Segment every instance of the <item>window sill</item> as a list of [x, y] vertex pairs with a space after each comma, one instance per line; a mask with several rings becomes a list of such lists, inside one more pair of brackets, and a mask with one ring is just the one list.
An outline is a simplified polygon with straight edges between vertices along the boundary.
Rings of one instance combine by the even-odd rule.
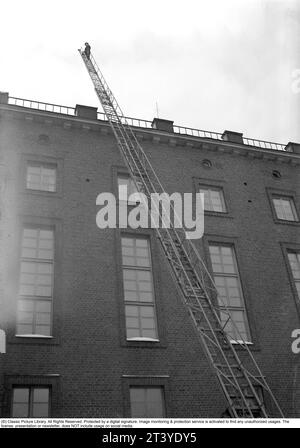
[[131, 341], [136, 342], [160, 342], [159, 339], [150, 338], [144, 337], [138, 337], [134, 338], [129, 338], [125, 339], [129, 342]]
[[42, 346], [49, 345], [53, 346], [60, 345], [60, 341], [59, 337], [55, 336], [48, 336], [37, 334], [14, 334], [16, 335], [11, 335], [7, 336], [7, 346], [10, 345], [38, 345]]
[[273, 216], [273, 217], [275, 224], [289, 225], [296, 226], [300, 226], [300, 221], [292, 221], [279, 219], [275, 216]]
[[137, 338], [125, 338], [125, 339], [121, 341], [121, 346], [128, 348], [140, 348], [159, 349], [163, 349], [167, 347], [166, 341], [164, 339], [144, 338], [139, 337]]
[[238, 340], [230, 340], [230, 343], [233, 345], [249, 345], [253, 346], [254, 345], [253, 342]]
[[218, 212], [206, 210], [204, 210], [204, 216], [221, 217], [226, 218], [233, 219], [233, 217], [230, 213], [226, 212]]
[[53, 339], [53, 336], [48, 336], [36, 334], [23, 334], [25, 335], [20, 334], [16, 334], [15, 337], [20, 338], [30, 338], [47, 339]]
[[30, 189], [24, 188], [26, 189], [21, 190], [21, 193], [28, 195], [34, 195], [43, 196], [49, 198], [61, 198], [62, 196], [62, 195], [61, 191], [58, 190], [54, 192], [49, 191], [45, 190], [38, 190]]
[[[237, 352], [248, 350], [252, 352], [260, 352], [261, 350], [261, 346], [256, 342], [258, 341], [250, 342], [246, 341], [241, 341], [231, 340], [231, 347], [233, 347]], [[228, 346], [226, 350], [230, 350], [230, 346], [229, 348]]]

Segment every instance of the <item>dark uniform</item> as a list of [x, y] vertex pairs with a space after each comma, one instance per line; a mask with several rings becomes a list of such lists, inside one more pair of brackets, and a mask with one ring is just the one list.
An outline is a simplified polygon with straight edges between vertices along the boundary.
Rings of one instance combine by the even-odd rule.
[[88, 59], [90, 58], [91, 47], [86, 41], [85, 45], [85, 49], [84, 51]]

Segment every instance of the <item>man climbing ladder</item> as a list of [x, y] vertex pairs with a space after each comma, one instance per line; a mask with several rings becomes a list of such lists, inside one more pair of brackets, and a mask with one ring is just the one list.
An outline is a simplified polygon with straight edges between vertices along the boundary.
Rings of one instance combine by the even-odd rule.
[[91, 47], [87, 41], [85, 44], [85, 49], [84, 51], [86, 55], [87, 59], [90, 59]]

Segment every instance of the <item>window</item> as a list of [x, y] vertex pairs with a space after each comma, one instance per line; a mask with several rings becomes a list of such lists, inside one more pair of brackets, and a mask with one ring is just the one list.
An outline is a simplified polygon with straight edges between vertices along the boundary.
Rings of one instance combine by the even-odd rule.
[[200, 189], [200, 193], [204, 193], [204, 210], [206, 211], [210, 211], [222, 213], [226, 213], [226, 209], [223, 192], [221, 188], [209, 187], [202, 187], [201, 185]]
[[276, 170], [273, 170], [272, 175], [274, 178], [279, 179], [282, 177], [280, 171]]
[[[250, 386], [243, 389], [243, 393], [248, 406], [250, 407], [251, 411], [252, 414], [254, 418], [259, 418], [263, 417], [261, 409], [255, 397], [254, 396]], [[241, 406], [241, 401], [240, 403], [241, 398], [236, 398], [232, 396], [233, 400], [235, 403], [236, 409], [240, 417], [245, 417], [250, 416], [249, 412], [246, 408]], [[258, 397], [261, 403], [264, 405], [264, 400], [262, 387], [254, 385], [255, 386], [253, 386]]]
[[295, 206], [293, 199], [289, 197], [279, 196], [273, 196], [273, 202], [277, 218], [281, 220], [290, 221], [298, 221], [298, 218]]
[[162, 418], [165, 416], [165, 412], [163, 387], [130, 387], [130, 393], [131, 415], [132, 418]]
[[298, 295], [298, 296], [300, 300], [300, 251], [296, 252], [297, 251], [288, 251], [288, 257], [290, 265]]
[[17, 327], [17, 335], [30, 335], [51, 336], [52, 297], [53, 297], [54, 232], [50, 229], [36, 228], [24, 228], [22, 246], [20, 276]]
[[[215, 284], [218, 292], [218, 299], [221, 312], [221, 321], [225, 326], [225, 330], [233, 343], [242, 340], [246, 342], [250, 342], [250, 335], [244, 303], [243, 296], [236, 259], [233, 247], [211, 244], [209, 248], [213, 271]], [[231, 318], [227, 323], [229, 311]], [[227, 313], [222, 312], [222, 308], [227, 311]], [[233, 325], [232, 321], [236, 324]]]
[[[132, 178], [128, 175], [118, 175], [118, 190], [119, 200], [122, 201], [128, 201], [129, 196], [134, 193], [137, 193], [138, 191]], [[127, 193], [126, 195], [126, 191], [122, 188], [120, 187], [127, 187]], [[129, 201], [129, 203], [133, 204], [137, 203], [134, 201]]]
[[140, 339], [158, 339], [157, 330], [155, 304], [150, 251], [150, 245], [148, 239], [144, 238], [124, 236], [122, 238], [122, 255], [123, 277], [125, 308], [127, 340]]
[[42, 418], [48, 418], [50, 414], [49, 410], [50, 400], [50, 387], [27, 387], [19, 386], [17, 387], [13, 387], [12, 410], [12, 417], [23, 418], [29, 417]]
[[35, 163], [28, 163], [27, 167], [26, 180], [26, 188], [28, 189], [44, 191], [52, 192], [56, 192], [56, 166], [52, 165]]
[[206, 168], [210, 168], [212, 167], [212, 163], [211, 160], [207, 159], [204, 159], [202, 162], [202, 166]]

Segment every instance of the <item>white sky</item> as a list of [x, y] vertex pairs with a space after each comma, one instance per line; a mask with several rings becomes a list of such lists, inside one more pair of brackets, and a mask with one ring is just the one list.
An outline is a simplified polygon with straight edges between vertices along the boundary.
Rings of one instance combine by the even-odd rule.
[[0, 0], [0, 36], [2, 44], [0, 63], [0, 91], [7, 91], [13, 96], [72, 106], [79, 103], [98, 107], [98, 101], [91, 82], [77, 50], [86, 41], [90, 42], [93, 54], [124, 112], [128, 116], [152, 120], [155, 115], [157, 101], [160, 117], [173, 120], [179, 125], [221, 132], [227, 129], [243, 132], [245, 136], [281, 142], [300, 141], [300, 95], [292, 92], [293, 70], [300, 69], [300, 0], [105, 0], [7, 0]]

